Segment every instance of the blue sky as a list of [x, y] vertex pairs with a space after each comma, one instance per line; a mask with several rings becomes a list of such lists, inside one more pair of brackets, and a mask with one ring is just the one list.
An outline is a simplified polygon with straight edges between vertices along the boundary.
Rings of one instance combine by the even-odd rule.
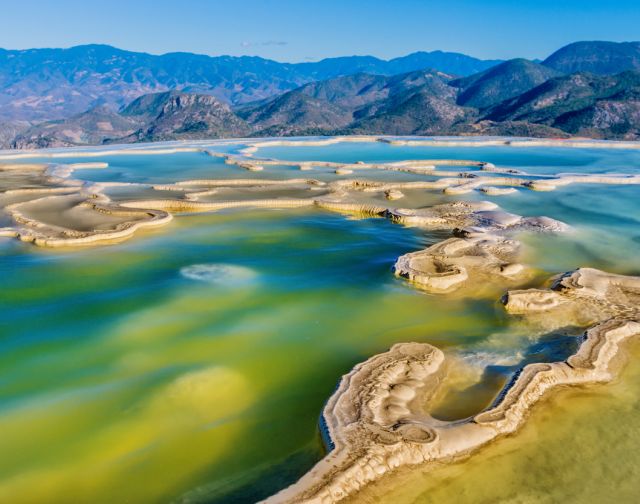
[[15, 49], [38, 47], [65, 47], [88, 43], [107, 43], [121, 48], [158, 54], [175, 51], [187, 51], [215, 55], [257, 55], [282, 61], [302, 61], [342, 55], [367, 54], [389, 58], [420, 50], [443, 50], [461, 52], [483, 58], [544, 57], [563, 45], [576, 40], [609, 40], [620, 41], [640, 39], [640, 1], [614, 0], [536, 0], [477, 0], [398, 0], [392, 1], [362, 0], [279, 0], [208, 0], [110, 0], [103, 2], [88, 0], [22, 1], [3, 2], [0, 30], [0, 47]]

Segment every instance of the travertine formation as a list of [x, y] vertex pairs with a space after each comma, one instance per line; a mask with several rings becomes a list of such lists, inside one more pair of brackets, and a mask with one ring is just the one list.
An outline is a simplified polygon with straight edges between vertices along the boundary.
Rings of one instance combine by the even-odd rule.
[[565, 314], [573, 312], [577, 318], [591, 325], [583, 335], [577, 352], [562, 362], [528, 364], [518, 371], [486, 410], [466, 419], [448, 422], [430, 416], [431, 400], [446, 381], [446, 359], [441, 351], [429, 344], [407, 343], [394, 345], [389, 351], [371, 358], [343, 377], [337, 389], [325, 406], [322, 417], [322, 430], [330, 450], [326, 457], [295, 484], [270, 498], [267, 502], [297, 502], [320, 503], [336, 502], [357, 492], [366, 485], [400, 466], [446, 463], [460, 459], [499, 437], [515, 432], [525, 421], [533, 405], [554, 389], [563, 386], [608, 382], [614, 377], [621, 344], [629, 337], [640, 334], [640, 278], [615, 275], [592, 269], [580, 269], [557, 278], [550, 290], [535, 289], [509, 292], [504, 301], [508, 311], [525, 315], [544, 313], [545, 318], [560, 324], [566, 323]]
[[[0, 234], [48, 247], [104, 244], [128, 238], [141, 228], [166, 224], [176, 212], [218, 211], [227, 209], [312, 207], [359, 217], [386, 218], [403, 225], [451, 232], [450, 237], [419, 251], [409, 252], [396, 260], [395, 274], [432, 293], [473, 292], [488, 285], [503, 289], [520, 287], [532, 279], [532, 271], [520, 261], [521, 244], [514, 235], [520, 232], [566, 232], [567, 225], [546, 217], [525, 217], [502, 211], [495, 203], [484, 201], [450, 201], [440, 204], [415, 203], [415, 192], [437, 191], [451, 196], [476, 191], [492, 196], [518, 194], [518, 189], [549, 190], [572, 183], [640, 184], [640, 176], [567, 174], [536, 176], [474, 160], [413, 160], [385, 163], [342, 163], [318, 161], [288, 161], [253, 157], [261, 147], [277, 145], [325, 145], [345, 141], [386, 142], [393, 145], [486, 145], [638, 148], [640, 144], [535, 140], [486, 140], [478, 141], [393, 139], [384, 137], [338, 138], [297, 141], [249, 141], [235, 154], [214, 152], [209, 141], [185, 145], [45, 153], [49, 158], [133, 154], [139, 155], [195, 152], [222, 158], [226, 164], [252, 173], [287, 166], [306, 171], [331, 171], [333, 178], [239, 178], [185, 180], [169, 184], [95, 183], [71, 179], [74, 169], [106, 169], [106, 163], [48, 164], [0, 164]], [[549, 289], [510, 290], [503, 300], [508, 312], [526, 317], [548, 330], [569, 324], [587, 328], [576, 353], [563, 362], [525, 365], [498, 395], [492, 407], [472, 417], [451, 422], [436, 419], [429, 413], [446, 381], [448, 364], [443, 352], [427, 344], [403, 343], [362, 363], [345, 375], [322, 413], [322, 431], [330, 453], [296, 484], [271, 498], [270, 502], [337, 502], [395, 468], [408, 465], [449, 462], [466, 456], [499, 436], [512, 433], [521, 426], [533, 404], [557, 386], [609, 381], [613, 376], [620, 342], [640, 332], [640, 278], [614, 275], [591, 269], [580, 269], [556, 278]], [[371, 174], [401, 172], [412, 180], [372, 180]], [[135, 198], [112, 197], [116, 189], [134, 189]], [[15, 161], [34, 155], [10, 153], [0, 158]], [[345, 177], [368, 169], [366, 178]]]
[[488, 233], [468, 238], [452, 238], [436, 244], [424, 250], [403, 255], [395, 263], [395, 274], [408, 279], [422, 288], [437, 293], [449, 292], [468, 282], [471, 276], [476, 284], [482, 281], [490, 281], [498, 277], [504, 282], [521, 281], [528, 276], [525, 267], [517, 261], [520, 244], [516, 241]]
[[527, 281], [532, 276], [528, 268], [519, 262], [520, 243], [507, 235], [516, 231], [565, 232], [568, 228], [564, 223], [546, 217], [526, 218], [502, 211], [495, 204], [488, 202], [458, 202], [453, 204], [439, 205], [427, 209], [411, 210], [400, 209], [390, 212], [391, 219], [409, 225], [417, 225], [433, 229], [446, 228], [454, 229], [454, 237], [435, 244], [423, 250], [406, 254], [398, 258], [394, 268], [397, 275], [408, 279], [420, 288], [436, 293], [450, 292], [461, 287], [473, 287], [499, 281], [500, 285], [514, 285]]
[[[325, 209], [366, 216], [385, 216], [406, 224], [437, 228], [440, 219], [442, 229], [476, 225], [471, 223], [451, 225], [452, 219], [442, 218], [434, 208], [405, 209], [389, 206], [389, 201], [406, 200], [406, 191], [440, 191], [453, 196], [478, 190], [492, 196], [514, 194], [518, 189], [550, 190], [573, 183], [620, 184], [640, 184], [640, 175], [623, 175], [564, 174], [549, 176], [535, 176], [482, 161], [453, 159], [409, 160], [384, 163], [342, 163], [322, 161], [289, 161], [255, 157], [256, 153], [264, 146], [289, 145], [293, 146], [326, 145], [342, 142], [381, 142], [393, 145], [461, 145], [470, 146], [507, 145], [512, 147], [546, 145], [578, 147], [638, 148], [637, 143], [486, 139], [474, 140], [372, 137], [336, 137], [327, 139], [248, 141], [235, 153], [222, 153], [212, 150], [212, 145], [228, 145], [230, 141], [200, 142], [83, 150], [8, 153], [0, 154], [0, 160], [16, 162], [38, 156], [55, 160], [61, 157], [95, 157], [121, 155], [151, 155], [193, 152], [222, 158], [225, 163], [254, 173], [278, 166], [297, 167], [301, 170], [330, 169], [337, 175], [345, 176], [360, 171], [404, 172], [419, 179], [408, 181], [387, 181], [367, 179], [336, 178], [330, 181], [310, 179], [221, 179], [184, 181], [162, 185], [123, 183], [86, 183], [70, 178], [76, 169], [105, 169], [107, 164], [99, 161], [70, 164], [7, 164], [0, 167], [9, 183], [0, 185], [0, 232], [1, 236], [14, 236], [41, 246], [72, 246], [105, 243], [129, 238], [140, 228], [165, 224], [170, 221], [172, 212], [211, 211], [233, 208], [288, 208], [314, 205]], [[473, 249], [500, 267], [508, 266], [501, 274], [512, 278], [516, 271], [495, 254], [496, 238], [468, 239], [466, 245], [458, 242], [456, 247]], [[118, 185], [149, 189], [150, 197], [113, 202], [104, 191]], [[447, 262], [421, 254], [422, 262], [437, 273], [458, 271], [461, 261]], [[421, 281], [412, 272], [410, 257], [400, 263], [399, 273], [427, 286], [438, 281]], [[477, 211], [474, 218], [492, 220], [501, 225], [509, 225], [510, 215], [502, 211], [500, 217]], [[253, 198], [235, 198], [232, 189], [242, 187], [252, 190]], [[504, 240], [500, 248], [510, 248]], [[299, 191], [291, 195], [294, 185]], [[167, 191], [175, 196], [166, 198]], [[2, 219], [2, 208], [7, 218]]]
[[640, 278], [607, 273], [591, 268], [582, 268], [573, 272], [562, 275], [554, 279], [549, 289], [510, 290], [505, 296], [503, 301], [508, 312], [514, 314], [522, 314], [543, 319], [547, 324], [558, 323], [565, 325], [572, 324], [580, 326], [592, 325], [613, 317], [635, 320], [640, 312]]
[[[397, 183], [355, 179], [338, 179], [326, 182], [315, 179], [213, 179], [180, 181], [172, 184], [86, 183], [70, 178], [76, 169], [104, 169], [108, 164], [99, 162], [91, 163], [36, 165], [7, 165], [2, 169], [13, 174], [28, 175], [29, 179], [0, 189], [0, 204], [14, 225], [0, 228], [0, 235], [14, 236], [41, 246], [75, 246], [114, 242], [130, 237], [140, 228], [165, 224], [170, 221], [174, 212], [213, 211], [236, 208], [289, 208], [315, 205], [324, 209], [363, 216], [381, 216], [409, 225], [418, 225], [435, 229], [452, 229], [476, 224], [488, 220], [500, 225], [519, 217], [496, 211], [497, 206], [489, 203], [458, 203], [414, 210], [388, 206], [387, 202], [404, 198], [403, 190], [445, 190], [466, 185], [459, 172], [437, 171], [432, 161], [404, 161], [382, 164], [355, 163], [348, 166], [338, 163], [313, 163], [314, 165], [346, 170], [373, 169], [435, 175], [440, 179]], [[288, 163], [276, 160], [255, 160], [205, 151], [212, 155], [223, 156], [226, 162], [254, 172], [261, 167]], [[149, 197], [113, 202], [106, 194], [106, 190], [123, 186], [149, 189]], [[499, 170], [491, 164], [476, 161], [438, 160], [438, 165], [461, 166], [475, 166], [481, 169]], [[121, 152], [138, 154], [190, 152], [196, 149], [187, 147], [180, 149], [126, 149]], [[251, 198], [233, 199], [240, 188], [251, 192]], [[111, 155], [119, 151], [104, 151]], [[163, 194], [161, 199], [154, 194]]]

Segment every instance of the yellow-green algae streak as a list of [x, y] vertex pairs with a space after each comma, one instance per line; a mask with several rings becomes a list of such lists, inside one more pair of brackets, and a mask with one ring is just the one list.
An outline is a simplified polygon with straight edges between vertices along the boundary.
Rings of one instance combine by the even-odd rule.
[[[496, 302], [501, 292], [486, 292], [481, 299], [425, 295], [392, 275], [391, 268], [397, 256], [443, 239], [447, 234], [400, 227], [382, 219], [353, 219], [313, 208], [278, 211], [256, 210], [180, 216], [164, 227], [140, 232], [132, 240], [105, 248], [45, 250], [7, 239], [0, 242], [0, 454], [0, 502], [255, 502], [294, 482], [324, 454], [316, 419], [340, 376], [356, 364], [400, 341], [430, 342], [464, 362], [439, 410], [441, 418], [462, 418], [484, 408], [518, 364], [561, 358], [572, 350], [572, 330], [545, 337], [505, 316]], [[625, 373], [613, 386], [565, 391], [535, 409], [528, 425], [515, 437], [499, 441], [461, 464], [430, 471], [404, 471], [385, 478], [354, 499], [358, 502], [533, 502], [636, 501], [640, 468], [640, 370], [638, 344], [633, 347]], [[639, 274], [640, 204], [637, 186], [571, 185], [549, 193], [520, 192], [514, 195], [493, 197], [476, 193], [454, 197], [423, 191], [424, 205], [464, 198], [490, 200], [521, 215], [548, 215], [573, 225], [575, 232], [566, 236], [530, 235], [521, 238], [527, 243], [526, 262], [537, 268], [536, 283], [550, 274], [585, 265], [623, 274]], [[639, 153], [604, 149], [403, 147], [355, 143], [316, 147], [265, 147], [256, 154], [285, 159], [377, 162], [418, 158], [477, 159], [532, 172], [638, 173]], [[83, 171], [74, 175], [91, 180], [170, 182], [177, 179], [233, 177], [235, 171], [216, 159], [196, 152], [154, 156], [105, 156], [109, 169]], [[287, 167], [266, 168], [261, 177], [291, 176]], [[324, 179], [340, 178], [328, 170], [320, 170]], [[383, 173], [385, 179], [406, 175]]]

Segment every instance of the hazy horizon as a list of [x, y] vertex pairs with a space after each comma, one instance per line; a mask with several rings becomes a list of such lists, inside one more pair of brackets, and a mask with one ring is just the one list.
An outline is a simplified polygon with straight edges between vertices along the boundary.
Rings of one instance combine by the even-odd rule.
[[[638, 39], [637, 27], [640, 22], [640, 10], [635, 2], [625, 0], [609, 5], [594, 0], [557, 2], [542, 0], [515, 4], [502, 0], [489, 0], [481, 4], [468, 0], [453, 0], [445, 5], [430, 1], [402, 0], [393, 3], [375, 0], [343, 2], [329, 0], [313, 7], [289, 0], [276, 1], [246, 0], [240, 9], [222, 1], [185, 0], [179, 6], [165, 0], [142, 0], [133, 4], [120, 0], [113, 0], [107, 9], [75, 0], [62, 0], [54, 4], [40, 0], [27, 0], [3, 7], [5, 26], [0, 36], [0, 47], [12, 50], [39, 48], [62, 48], [90, 44], [104, 44], [130, 51], [159, 55], [174, 52], [186, 52], [215, 56], [259, 56], [277, 61], [295, 63], [342, 56], [372, 56], [386, 60], [416, 52], [437, 50], [467, 54], [480, 59], [511, 59], [517, 57], [542, 60], [557, 49], [572, 42], [584, 40], [631, 41]], [[30, 14], [25, 22], [25, 11]]]
[[577, 42], [595, 42], [640, 43], [640, 40], [585, 40], [572, 41], [555, 49], [548, 54], [543, 55], [533, 58], [527, 58], [523, 56], [515, 56], [512, 58], [486, 58], [477, 56], [471, 52], [461, 51], [451, 51], [444, 49], [436, 49], [428, 50], [418, 49], [386, 58], [373, 54], [344, 54], [322, 58], [316, 60], [294, 61], [288, 61], [256, 55], [248, 54], [233, 55], [231, 54], [209, 54], [192, 51], [180, 51], [154, 52], [131, 49], [124, 47], [120, 47], [106, 43], [91, 43], [91, 42], [62, 47], [56, 47], [52, 46], [46, 47], [13, 48], [9, 47], [0, 47], [0, 50], [15, 51], [44, 50], [57, 50], [55, 49], [67, 50], [76, 47], [89, 46], [93, 45], [100, 46], [107, 46], [119, 50], [128, 52], [148, 54], [155, 56], [161, 56], [169, 54], [193, 54], [211, 57], [257, 57], [285, 64], [291, 64], [317, 62], [327, 59], [346, 57], [371, 57], [387, 61], [417, 53], [425, 52], [429, 53], [434, 52], [461, 54], [483, 60], [505, 60], [522, 58], [532, 60], [543, 60], [557, 50], [567, 45]]

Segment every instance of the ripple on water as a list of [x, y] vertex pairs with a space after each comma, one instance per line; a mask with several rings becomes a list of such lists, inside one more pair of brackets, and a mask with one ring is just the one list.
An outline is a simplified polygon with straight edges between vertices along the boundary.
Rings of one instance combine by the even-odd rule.
[[231, 264], [215, 263], [195, 264], [181, 268], [180, 273], [185, 277], [192, 280], [223, 286], [235, 286], [252, 284], [257, 277], [257, 273], [253, 270], [249, 268]]

